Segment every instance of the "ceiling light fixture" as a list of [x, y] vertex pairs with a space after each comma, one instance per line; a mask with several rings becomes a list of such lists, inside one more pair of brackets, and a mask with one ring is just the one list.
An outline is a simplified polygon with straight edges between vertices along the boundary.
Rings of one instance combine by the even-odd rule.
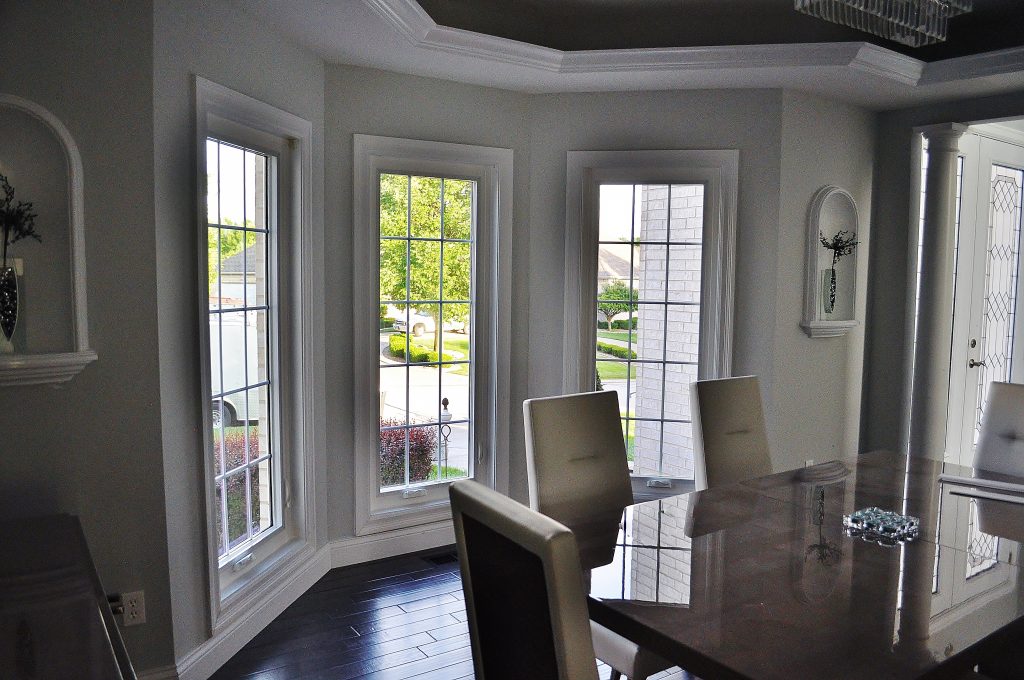
[[973, 10], [973, 0], [795, 0], [795, 9], [811, 16], [866, 32], [912, 47], [916, 47], [944, 41], [947, 36], [949, 18]]

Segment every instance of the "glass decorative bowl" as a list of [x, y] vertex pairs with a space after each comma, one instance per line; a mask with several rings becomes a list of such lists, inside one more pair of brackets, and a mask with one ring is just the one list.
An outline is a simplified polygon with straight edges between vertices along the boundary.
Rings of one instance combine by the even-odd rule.
[[855, 511], [843, 517], [843, 526], [848, 536], [859, 537], [868, 542], [874, 542], [884, 546], [894, 546], [900, 543], [910, 542], [917, 537], [920, 529], [920, 520], [915, 517], [881, 509], [875, 506]]

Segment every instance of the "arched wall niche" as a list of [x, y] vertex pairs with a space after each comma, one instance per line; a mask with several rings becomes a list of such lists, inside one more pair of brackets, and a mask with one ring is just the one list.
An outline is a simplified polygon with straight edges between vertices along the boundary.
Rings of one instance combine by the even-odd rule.
[[[48, 311], [61, 317], [56, 319], [42, 319], [36, 324], [38, 333], [21, 336], [22, 346], [15, 345], [14, 353], [0, 353], [0, 386], [26, 385], [67, 382], [98, 357], [89, 345], [87, 313], [83, 173], [80, 153], [67, 127], [48, 110], [39, 104], [15, 95], [0, 93], [0, 115], [34, 121], [39, 129], [51, 134], [57, 141], [56, 145], [39, 143], [40, 153], [63, 154], [63, 159], [41, 158], [36, 162], [37, 170], [48, 162], [62, 164], [66, 181], [66, 207], [51, 211], [66, 223], [62, 232], [54, 230], [55, 223], [50, 221], [47, 234], [42, 234], [44, 241], [49, 237], [56, 243], [66, 244], [68, 269], [53, 278], [65, 281], [56, 285], [66, 291], [67, 300], [48, 305]], [[14, 181], [17, 199], [32, 201], [31, 187], [19, 187]], [[31, 289], [26, 314], [45, 313], [31, 308]], [[43, 195], [52, 194], [44, 188], [39, 188]], [[1, 164], [4, 149], [0, 148]], [[9, 155], [18, 156], [13, 150]], [[16, 330], [15, 339], [20, 339]]]

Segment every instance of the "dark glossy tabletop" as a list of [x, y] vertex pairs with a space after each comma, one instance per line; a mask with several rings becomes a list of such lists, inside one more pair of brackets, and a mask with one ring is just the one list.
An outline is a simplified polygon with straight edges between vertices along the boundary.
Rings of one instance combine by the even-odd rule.
[[134, 680], [135, 675], [96, 573], [77, 518], [67, 515], [0, 522], [0, 538], [3, 548], [0, 552], [0, 678], [16, 680]]
[[[869, 454], [715, 489], [629, 506], [624, 514], [595, 519], [575, 529], [584, 568], [591, 568], [591, 618], [646, 645], [702, 678], [899, 678], [942, 677], [968, 667], [1024, 635], [1024, 579], [1020, 575], [1020, 541], [1024, 539], [1024, 506], [954, 495], [966, 488], [938, 482], [938, 474], [1023, 481], [933, 461], [884, 453]], [[845, 535], [842, 515], [871, 505], [921, 518], [919, 538], [890, 548]]]

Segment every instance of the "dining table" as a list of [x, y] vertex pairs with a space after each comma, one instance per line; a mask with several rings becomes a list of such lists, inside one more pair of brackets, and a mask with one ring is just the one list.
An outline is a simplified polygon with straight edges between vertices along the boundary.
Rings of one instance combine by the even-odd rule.
[[[655, 652], [702, 679], [897, 678], [960, 678], [977, 666], [1013, 668], [1007, 677], [1024, 677], [1020, 648], [1024, 648], [1024, 587], [1020, 555], [1024, 534], [1024, 479], [892, 452], [873, 452], [706, 490], [646, 500], [589, 520], [574, 528], [589, 587], [588, 603], [591, 619]], [[907, 521], [899, 534], [864, 529], [851, 520], [870, 508]]]

